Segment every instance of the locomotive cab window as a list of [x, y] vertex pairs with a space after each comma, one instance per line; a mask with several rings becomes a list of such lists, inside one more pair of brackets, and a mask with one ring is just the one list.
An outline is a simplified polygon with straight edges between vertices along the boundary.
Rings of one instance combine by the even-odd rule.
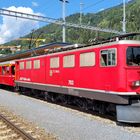
[[127, 65], [130, 66], [140, 66], [140, 47], [128, 47], [126, 51], [126, 55]]
[[116, 49], [110, 49], [106, 50], [101, 50], [101, 55], [100, 62], [101, 66], [115, 66], [116, 64]]

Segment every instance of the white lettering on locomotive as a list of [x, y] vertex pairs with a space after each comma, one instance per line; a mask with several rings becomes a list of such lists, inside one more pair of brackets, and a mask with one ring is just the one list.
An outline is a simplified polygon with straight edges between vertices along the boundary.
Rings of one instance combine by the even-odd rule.
[[31, 81], [31, 79], [29, 78], [24, 77], [20, 77], [20, 80], [23, 81]]
[[74, 80], [68, 80], [68, 85], [74, 85]]

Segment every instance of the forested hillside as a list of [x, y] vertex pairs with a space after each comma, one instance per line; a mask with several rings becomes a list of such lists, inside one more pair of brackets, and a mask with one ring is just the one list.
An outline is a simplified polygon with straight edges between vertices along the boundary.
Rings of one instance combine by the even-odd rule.
[[[82, 24], [90, 25], [92, 26], [104, 28], [108, 28], [120, 31], [122, 31], [122, 17], [123, 9], [122, 5], [120, 5], [115, 7], [96, 13], [97, 14], [92, 13], [88, 13], [83, 15], [82, 18]], [[93, 39], [98, 36], [105, 38], [112, 36], [114, 34], [108, 33], [104, 33], [82, 29], [71, 28], [67, 27], [66, 30], [66, 42], [75, 43], [87, 43], [90, 41], [89, 40]], [[126, 19], [127, 23], [126, 24], [126, 28], [127, 32], [139, 32], [140, 30], [140, 0], [133, 0], [126, 4]], [[53, 24], [49, 24], [49, 25], [43, 27], [37, 30], [32, 34], [25, 36], [30, 38], [32, 36], [35, 38], [39, 37], [40, 38], [45, 38], [46, 40], [45, 44], [46, 43], [55, 42], [62, 42], [62, 27], [58, 25]], [[9, 45], [16, 45], [27, 46], [27, 48], [25, 47], [22, 49], [28, 49], [28, 47], [29, 47], [29, 41], [12, 41], [6, 44]], [[78, 13], [71, 15], [66, 18], [66, 21], [69, 22], [75, 23], [79, 23], [79, 13]], [[32, 47], [34, 47], [34, 42], [33, 45], [30, 45]]]

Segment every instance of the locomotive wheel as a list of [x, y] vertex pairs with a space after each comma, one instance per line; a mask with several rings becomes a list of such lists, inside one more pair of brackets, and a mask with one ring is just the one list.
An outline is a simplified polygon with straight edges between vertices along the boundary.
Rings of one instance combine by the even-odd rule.
[[22, 87], [19, 87], [19, 93], [24, 95], [25, 91], [26, 90]]
[[66, 95], [60, 95], [59, 98], [61, 103], [64, 105], [68, 104], [68, 99]]
[[84, 110], [88, 110], [88, 104], [86, 100], [86, 99], [77, 98], [75, 99], [75, 103], [80, 109]]
[[57, 100], [57, 95], [54, 93], [52, 93], [48, 92], [50, 93], [45, 93], [45, 100], [49, 101], [50, 102], [54, 102], [54, 104]]

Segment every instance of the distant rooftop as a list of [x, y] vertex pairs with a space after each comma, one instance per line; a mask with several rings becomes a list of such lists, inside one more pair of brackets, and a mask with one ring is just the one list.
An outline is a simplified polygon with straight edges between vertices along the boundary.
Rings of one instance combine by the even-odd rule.
[[69, 43], [55, 42], [53, 43], [45, 44], [40, 46], [40, 47], [30, 49], [30, 50], [23, 51], [17, 52], [17, 53], [4, 56], [0, 56], [0, 62], [9, 61], [11, 60], [24, 58], [29, 57], [36, 55], [39, 55], [44, 54], [46, 49], [51, 49], [63, 47], [70, 45], [71, 45], [73, 44]]

